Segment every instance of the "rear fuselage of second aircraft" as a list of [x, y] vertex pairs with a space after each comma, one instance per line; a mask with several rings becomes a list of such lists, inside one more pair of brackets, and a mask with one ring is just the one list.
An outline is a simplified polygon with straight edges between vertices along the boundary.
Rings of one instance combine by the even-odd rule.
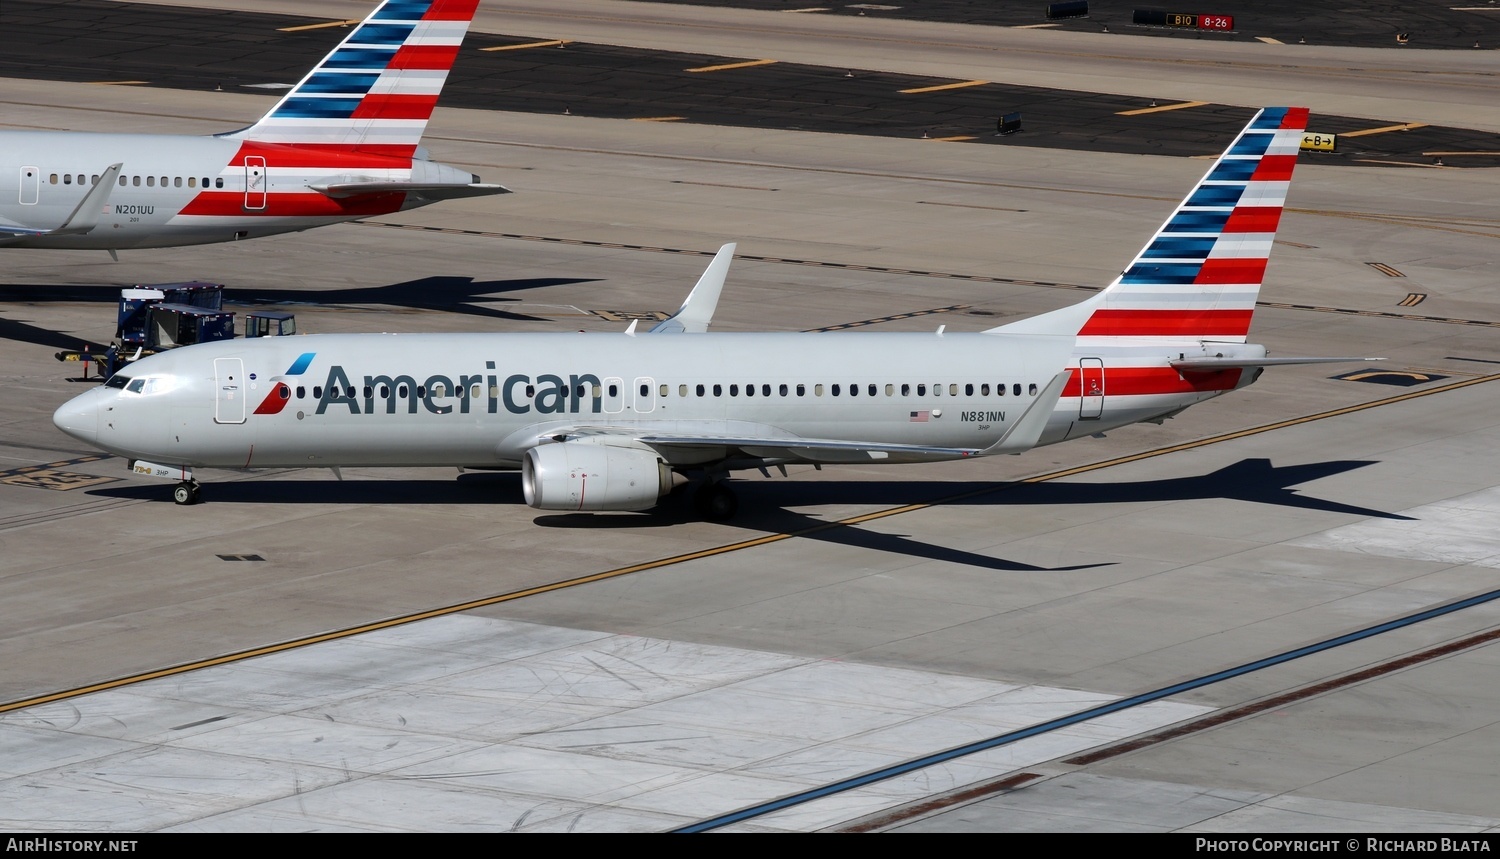
[[62, 225], [107, 167], [116, 162], [123, 166], [95, 227], [86, 234], [40, 236], [7, 240], [7, 247], [114, 250], [223, 242], [289, 232], [426, 205], [419, 193], [399, 192], [338, 197], [319, 192], [312, 187], [361, 182], [471, 183], [479, 178], [458, 168], [417, 158], [213, 137], [101, 133], [0, 131], [0, 222], [47, 230]]
[[[113, 453], [163, 464], [207, 467], [386, 466], [514, 467], [538, 443], [579, 428], [625, 440], [657, 432], [664, 435], [835, 439], [923, 448], [919, 453], [815, 450], [801, 459], [812, 462], [916, 461], [970, 456], [1000, 440], [1062, 366], [1080, 367], [1071, 337], [891, 333], [646, 335], [581, 334], [321, 335], [198, 345], [142, 359], [111, 383], [60, 408], [55, 420], [65, 431]], [[1248, 383], [1238, 369], [1187, 381], [1160, 357], [1135, 357], [1134, 388], [1084, 394], [1079, 371], [1056, 406], [1039, 443], [1047, 444], [1163, 415]], [[674, 451], [668, 464], [678, 468], [723, 459], [725, 449], [708, 444]]]

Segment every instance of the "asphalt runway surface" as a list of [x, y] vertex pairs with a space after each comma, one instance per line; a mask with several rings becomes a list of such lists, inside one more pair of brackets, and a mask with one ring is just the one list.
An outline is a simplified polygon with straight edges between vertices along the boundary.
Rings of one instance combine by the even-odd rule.
[[[1321, 44], [1353, 47], [1463, 49], [1494, 48], [1500, 36], [1500, 20], [1480, 2], [1465, 7], [1433, 0], [1399, 3], [1342, 2], [1336, 6], [1290, 2], [1209, 2], [1186, 5], [1085, 3], [1086, 15], [1048, 16], [1048, 10], [1069, 3], [986, 2], [982, 0], [914, 0], [886, 3], [806, 3], [801, 0], [736, 0], [735, 7], [770, 11], [930, 21], [1010, 27], [1050, 27], [1078, 31], [1109, 31], [1126, 35], [1226, 42], [1271, 39], [1286, 43], [1313, 41]], [[1136, 9], [1185, 12], [1194, 20], [1173, 26], [1136, 24]], [[1230, 25], [1210, 30], [1196, 19], [1204, 17], [1232, 18]], [[661, 0], [684, 5], [711, 5], [690, 0]]]
[[[1121, 152], [975, 147], [962, 142], [441, 107], [425, 141], [434, 154], [517, 192], [244, 244], [135, 253], [4, 252], [0, 291], [0, 735], [0, 824], [13, 831], [883, 831], [1495, 833], [1496, 654], [1500, 428], [1493, 170], [1341, 164], [1306, 157], [1298, 168], [1251, 335], [1279, 355], [1381, 355], [1383, 363], [1277, 368], [1248, 389], [1190, 409], [1174, 420], [986, 462], [743, 475], [734, 523], [701, 523], [673, 501], [648, 514], [564, 515], [525, 508], [514, 476], [417, 469], [205, 473], [204, 505], [172, 506], [167, 485], [138, 480], [54, 430], [51, 410], [88, 384], [52, 352], [107, 335], [120, 286], [200, 278], [228, 284], [232, 309], [291, 308], [304, 332], [610, 330], [672, 310], [720, 242], [742, 243], [714, 325], [719, 330], [974, 330], [1078, 301], [1112, 277], [1202, 172], [1204, 161]], [[7, 122], [13, 126], [211, 133], [253, 120], [269, 101], [238, 88], [177, 90], [6, 79]], [[1397, 118], [1417, 115], [1401, 86], [1377, 73], [1328, 80], [1332, 106], [1389, 101]], [[1073, 59], [1083, 75], [1130, 67], [1127, 61]], [[821, 795], [729, 822], [724, 818], [812, 792]], [[1451, 106], [1484, 94], [1460, 84], [1441, 91]], [[1204, 130], [1196, 156], [1216, 151], [1228, 136]], [[646, 4], [578, 4], [579, 16]], [[884, 777], [844, 791], [828, 789], [868, 773]], [[332, 18], [358, 4], [315, 3]], [[896, 771], [977, 743], [967, 754]]]
[[[1214, 141], [1243, 127], [1254, 108], [1207, 103], [1176, 111], [1165, 93], [1092, 93], [1056, 88], [959, 81], [868, 70], [634, 48], [574, 41], [558, 44], [526, 35], [471, 34], [442, 96], [445, 106], [670, 122], [949, 140], [1005, 146], [1186, 156], [1212, 154]], [[279, 15], [115, 3], [104, 0], [10, 0], [4, 12], [7, 24], [0, 39], [0, 74], [54, 80], [276, 93], [275, 85], [292, 85], [348, 32], [340, 27], [301, 28], [303, 19]], [[1400, 133], [1370, 133], [1392, 125], [1392, 118], [1318, 115], [1311, 130], [1343, 137], [1337, 152], [1315, 155], [1334, 163], [1430, 164], [1445, 157], [1454, 167], [1500, 166], [1500, 149], [1491, 135], [1468, 129], [1400, 122]], [[1020, 118], [1001, 135], [1002, 117]]]

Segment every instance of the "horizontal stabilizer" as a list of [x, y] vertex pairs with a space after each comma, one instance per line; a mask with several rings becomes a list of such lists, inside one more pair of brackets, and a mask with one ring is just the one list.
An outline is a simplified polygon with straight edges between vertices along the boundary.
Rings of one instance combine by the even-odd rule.
[[1386, 360], [1382, 358], [1362, 357], [1327, 357], [1237, 358], [1202, 357], [1170, 361], [1171, 366], [1181, 372], [1213, 372], [1229, 369], [1292, 365], [1372, 362]]
[[444, 183], [380, 182], [361, 182], [314, 185], [308, 187], [333, 199], [344, 199], [361, 196], [400, 193], [416, 194], [427, 200], [443, 200], [511, 193], [509, 189], [498, 184], [480, 183], [460, 184]]

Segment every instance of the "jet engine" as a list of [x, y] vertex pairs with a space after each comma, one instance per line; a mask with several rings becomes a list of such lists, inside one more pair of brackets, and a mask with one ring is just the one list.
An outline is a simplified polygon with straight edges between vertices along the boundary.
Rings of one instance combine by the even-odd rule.
[[672, 488], [672, 470], [653, 451], [589, 443], [563, 442], [543, 445], [528, 450], [522, 464], [522, 480], [526, 503], [531, 507], [548, 510], [593, 511], [610, 510], [633, 511], [651, 508]]

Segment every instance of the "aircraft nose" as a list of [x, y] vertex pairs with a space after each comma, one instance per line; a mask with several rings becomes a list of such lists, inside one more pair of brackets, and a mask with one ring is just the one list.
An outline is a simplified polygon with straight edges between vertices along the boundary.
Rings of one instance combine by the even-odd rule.
[[97, 443], [99, 417], [102, 389], [94, 389], [78, 396], [65, 403], [54, 412], [53, 423], [61, 431], [72, 437], [93, 445]]

